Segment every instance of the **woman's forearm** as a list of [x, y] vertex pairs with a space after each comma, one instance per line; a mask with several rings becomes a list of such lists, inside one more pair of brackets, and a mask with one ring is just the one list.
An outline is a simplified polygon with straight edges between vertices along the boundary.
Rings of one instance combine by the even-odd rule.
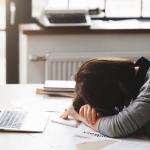
[[99, 132], [107, 136], [112, 137], [124, 137], [130, 134], [131, 134], [141, 128], [150, 121], [150, 117], [149, 113], [150, 109], [150, 80], [146, 82], [137, 98], [136, 98], [132, 104], [131, 104], [126, 108], [125, 108], [120, 112], [116, 115], [112, 116], [102, 117], [99, 126]]

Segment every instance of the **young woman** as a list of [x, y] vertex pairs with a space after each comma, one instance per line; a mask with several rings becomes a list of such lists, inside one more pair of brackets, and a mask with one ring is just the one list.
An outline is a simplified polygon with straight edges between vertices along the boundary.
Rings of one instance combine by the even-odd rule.
[[81, 121], [86, 124], [90, 127], [106, 136], [113, 137], [124, 137], [135, 132], [140, 129], [144, 130], [146, 134], [150, 135], [150, 114], [149, 116], [150, 108], [150, 70], [148, 71], [150, 64], [148, 60], [144, 58], [139, 59], [135, 64], [131, 61], [127, 59], [119, 58], [100, 58], [96, 59], [93, 59], [86, 62], [81, 66], [75, 77], [76, 85], [76, 97], [74, 100], [73, 105], [69, 108], [63, 113], [62, 118], [67, 119], [69, 115], [73, 117], [77, 120]]

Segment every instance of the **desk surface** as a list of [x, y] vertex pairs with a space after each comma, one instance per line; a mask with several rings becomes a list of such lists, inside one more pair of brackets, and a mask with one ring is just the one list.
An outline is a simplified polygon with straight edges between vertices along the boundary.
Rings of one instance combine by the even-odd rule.
[[[22, 133], [0, 132], [0, 149], [5, 150], [50, 150], [53, 146], [53, 149], [57, 147], [63, 149], [63, 147], [67, 145], [69, 147], [64, 149], [68, 150], [66, 149], [70, 150], [69, 146], [72, 141], [71, 138], [75, 128], [69, 127], [68, 127], [54, 123], [53, 123], [49, 120], [45, 129], [44, 133]], [[38, 109], [46, 110], [49, 108], [45, 106], [48, 105], [48, 102], [52, 101], [57, 99], [58, 101], [61, 100], [65, 100], [63, 99], [70, 101], [70, 99], [68, 98], [61, 98], [51, 97], [40, 95], [36, 95], [36, 88], [40, 88], [44, 85], [1, 85], [0, 88], [0, 107], [1, 109], [8, 108], [15, 108], [19, 109], [23, 108], [25, 109], [27, 108], [32, 109], [32, 108], [37, 110]], [[42, 105], [45, 103], [47, 105]], [[27, 106], [22, 106], [22, 105], [26, 105]]]
[[[5, 150], [58, 150], [77, 150], [75, 143], [80, 140], [82, 139], [74, 136], [74, 132], [75, 133], [77, 129], [72, 127], [68, 127], [66, 126], [53, 123], [49, 120], [45, 130], [43, 133], [22, 133], [0, 132], [0, 149]], [[36, 88], [40, 88], [44, 85], [0, 85], [0, 108], [20, 108], [37, 109], [46, 110], [51, 109], [46, 106], [52, 104], [51, 102], [57, 101], [58, 102], [63, 101], [67, 101], [68, 106], [72, 99], [68, 98], [50, 97], [41, 95], [37, 95], [35, 94]], [[50, 116], [53, 114], [51, 111]], [[63, 106], [62, 108], [59, 109], [63, 109]]]

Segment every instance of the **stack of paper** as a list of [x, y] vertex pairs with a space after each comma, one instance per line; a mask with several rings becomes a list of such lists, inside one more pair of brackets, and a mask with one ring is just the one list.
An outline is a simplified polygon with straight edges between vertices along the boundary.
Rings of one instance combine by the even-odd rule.
[[96, 138], [103, 137], [105, 136], [100, 133], [95, 131], [86, 125], [82, 123], [81, 125], [80, 123], [80, 125], [76, 131], [75, 135], [76, 137], [89, 138], [98, 137]]

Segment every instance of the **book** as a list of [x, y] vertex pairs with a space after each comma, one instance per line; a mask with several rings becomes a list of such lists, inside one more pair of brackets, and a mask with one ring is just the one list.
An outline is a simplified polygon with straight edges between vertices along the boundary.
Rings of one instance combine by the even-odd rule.
[[44, 89], [45, 91], [58, 92], [73, 92], [75, 88], [75, 81], [67, 80], [46, 80], [44, 84]]
[[40, 88], [36, 89], [36, 94], [39, 94], [52, 96], [63, 97], [67, 97], [74, 98], [75, 96], [75, 92], [71, 91], [69, 92], [63, 91], [65, 92], [53, 91], [47, 91], [43, 89], [38, 89]]

